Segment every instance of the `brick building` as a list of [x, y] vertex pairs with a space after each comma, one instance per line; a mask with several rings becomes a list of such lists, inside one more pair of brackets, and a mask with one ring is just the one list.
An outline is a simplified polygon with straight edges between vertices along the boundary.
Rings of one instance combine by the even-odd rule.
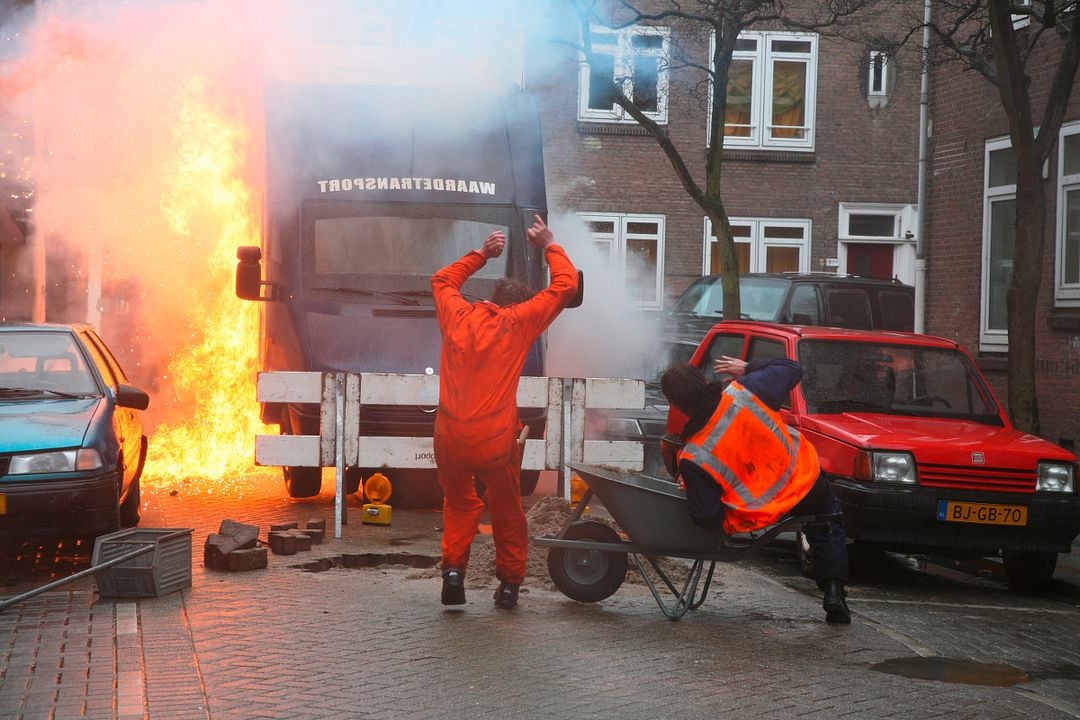
[[[733, 224], [742, 271], [817, 271], [869, 275], [913, 283], [918, 162], [919, 67], [916, 61], [887, 60], [873, 48], [820, 34], [761, 29], [744, 32], [734, 57], [723, 168], [724, 200]], [[594, 34], [594, 47], [603, 46], [608, 67], [583, 69], [573, 45], [578, 41], [577, 17], [567, 13], [557, 26], [565, 29], [563, 53], [541, 73], [526, 72], [526, 90], [537, 96], [541, 109], [551, 211], [575, 212], [586, 222], [597, 242], [611, 248], [614, 266], [644, 308], [659, 309], [702, 273], [719, 271], [706, 216], [688, 196], [655, 139], [590, 87], [590, 73], [614, 73], [634, 62], [634, 78], [644, 78], [648, 114], [663, 124], [699, 182], [703, 182], [708, 109], [688, 92], [702, 75], [673, 63], [669, 73], [662, 62], [649, 63], [646, 47], [661, 55], [677, 43], [695, 63], [706, 63], [710, 40], [680, 35], [686, 28], [658, 25]]]
[[[931, 333], [955, 338], [974, 352], [1002, 402], [1006, 400], [1007, 343], [1005, 293], [1011, 275], [1012, 219], [1015, 212], [1015, 166], [1012, 162], [1007, 121], [995, 88], [974, 72], [963, 72], [956, 66], [942, 66], [934, 69], [931, 87], [932, 136], [927, 201], [927, 269], [926, 330]], [[1080, 438], [1080, 292], [1080, 96], [1075, 86], [1056, 146], [1044, 170], [1047, 209], [1044, 265], [1036, 316], [1038, 406], [1042, 435], [1075, 451]], [[1028, 64], [1036, 124], [1042, 114], [1061, 47], [1056, 40], [1044, 45]]]
[[[749, 103], [752, 113], [727, 115], [750, 127], [729, 128], [724, 157], [724, 198], [739, 246], [741, 271], [788, 270], [836, 272], [898, 279], [914, 285], [917, 220], [920, 64], [916, 46], [886, 58], [874, 47], [828, 36], [763, 30], [746, 32], [734, 59], [755, 76], [749, 101], [730, 90], [734, 103]], [[526, 73], [526, 88], [541, 104], [550, 208], [582, 217], [597, 242], [610, 249], [612, 264], [627, 285], [640, 284], [635, 296], [644, 308], [660, 309], [702, 273], [718, 271], [704, 214], [689, 198], [655, 140], [590, 90], [590, 72], [615, 73], [637, 56], [633, 74], [653, 84], [670, 99], [650, 106], [700, 182], [707, 139], [705, 107], [686, 100], [686, 87], [701, 79], [684, 68], [642, 65], [640, 48], [654, 48], [658, 55], [679, 41], [702, 64], [709, 54], [708, 40], [680, 37], [680, 27], [633, 28], [597, 36], [612, 59], [605, 68], [580, 67], [577, 20], [569, 13], [557, 24], [565, 29], [564, 52], [544, 73]], [[1008, 128], [994, 88], [979, 76], [952, 66], [936, 68], [931, 76], [931, 128], [924, 252], [927, 257], [925, 332], [956, 338], [974, 352], [1003, 402], [1006, 398], [1007, 342], [999, 310], [987, 311], [988, 297], [1000, 299], [1001, 275], [990, 277], [990, 206], [1009, 200], [1008, 186], [987, 188], [984, 171], [987, 157], [999, 157]], [[1080, 231], [1070, 231], [1080, 215], [1067, 216], [1065, 197], [1080, 205], [1080, 97], [1074, 95], [1057, 151], [1047, 170], [1049, 236], [1040, 304], [1038, 380], [1042, 435], [1072, 448], [1080, 437], [1080, 299]], [[773, 80], [797, 66], [804, 71], [802, 133], [769, 132], [769, 111], [785, 99], [766, 92]], [[1036, 103], [1046, 101], [1052, 55], [1061, 49], [1052, 47], [1029, 66], [1048, 70], [1034, 78]], [[877, 16], [874, 21], [886, 32], [905, 20]]]

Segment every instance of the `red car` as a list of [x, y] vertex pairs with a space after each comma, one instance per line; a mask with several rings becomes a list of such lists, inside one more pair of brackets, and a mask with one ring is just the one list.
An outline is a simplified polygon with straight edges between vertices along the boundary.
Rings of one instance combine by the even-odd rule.
[[[846, 532], [857, 543], [896, 552], [961, 557], [1001, 556], [1010, 588], [1030, 589], [1051, 579], [1060, 552], [1068, 552], [1080, 529], [1080, 496], [1077, 492], [1077, 457], [1060, 446], [1015, 429], [968, 352], [951, 339], [902, 332], [864, 331], [727, 320], [711, 328], [690, 360], [714, 379], [713, 360], [725, 355], [747, 359], [786, 357], [800, 362], [805, 374], [782, 411], [785, 420], [816, 446], [823, 472], [842, 503]], [[685, 417], [672, 407], [662, 451], [670, 469]]]

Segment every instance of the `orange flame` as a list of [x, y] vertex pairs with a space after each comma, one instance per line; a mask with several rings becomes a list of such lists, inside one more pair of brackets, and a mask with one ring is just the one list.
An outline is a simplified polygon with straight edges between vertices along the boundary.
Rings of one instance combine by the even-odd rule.
[[210, 106], [202, 80], [194, 77], [183, 88], [173, 130], [176, 152], [162, 180], [168, 190], [160, 205], [171, 229], [182, 238], [200, 234], [217, 239], [207, 257], [207, 276], [187, 319], [186, 333], [177, 331], [175, 337], [192, 339], [189, 345], [172, 352], [168, 370], [176, 402], [190, 409], [187, 422], [159, 425], [151, 438], [144, 481], [152, 484], [197, 480], [197, 490], [241, 494], [253, 477], [278, 476], [274, 471], [254, 467], [254, 437], [273, 431], [259, 420], [255, 394], [258, 306], [235, 297], [233, 283], [236, 247], [260, 244], [251, 190], [242, 173], [249, 135], [241, 124]]

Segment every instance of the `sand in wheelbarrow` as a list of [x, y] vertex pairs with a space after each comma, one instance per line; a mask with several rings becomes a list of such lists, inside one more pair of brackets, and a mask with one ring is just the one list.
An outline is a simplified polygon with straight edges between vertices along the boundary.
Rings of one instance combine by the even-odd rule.
[[[556, 535], [572, 514], [568, 501], [558, 497], [546, 496], [538, 499], [526, 512], [529, 538], [545, 535]], [[490, 535], [482, 535], [473, 543], [466, 575], [466, 588], [494, 587], [497, 583], [495, 575], [495, 548]], [[555, 589], [548, 574], [547, 563], [548, 548], [530, 544], [526, 569], [526, 577], [523, 587], [531, 585], [551, 590]], [[685, 579], [688, 563], [674, 558], [659, 557], [656, 561], [673, 582], [680, 582]], [[618, 526], [602, 508], [590, 508], [590, 514], [587, 519], [604, 523], [617, 530]], [[626, 583], [643, 583], [642, 579], [631, 562], [626, 578]], [[440, 572], [437, 566], [412, 575], [412, 577], [438, 577]]]

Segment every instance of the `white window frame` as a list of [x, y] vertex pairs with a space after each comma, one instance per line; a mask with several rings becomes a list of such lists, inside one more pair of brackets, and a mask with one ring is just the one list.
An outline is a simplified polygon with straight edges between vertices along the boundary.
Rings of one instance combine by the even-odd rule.
[[[810, 252], [812, 232], [812, 220], [789, 218], [785, 219], [738, 217], [731, 217], [728, 222], [733, 226], [748, 226], [750, 230], [749, 240], [736, 240], [737, 243], [749, 244], [750, 248], [749, 272], [766, 272], [767, 248], [772, 247], [794, 247], [799, 249], [799, 263], [798, 272], [805, 273], [810, 271]], [[706, 216], [704, 220], [704, 230], [702, 274], [710, 274], [712, 250], [717, 241], [712, 231], [710, 219]], [[795, 239], [785, 240], [777, 239], [765, 240], [765, 227], [797, 227], [803, 229], [803, 238], [799, 240]]]
[[[745, 60], [753, 62], [750, 133], [748, 137], [724, 136], [724, 148], [807, 151], [814, 151], [815, 135], [818, 35], [814, 33], [758, 31], [743, 31], [738, 38], [756, 40], [756, 50], [734, 50], [732, 60]], [[794, 61], [803, 61], [806, 65], [805, 105], [806, 113], [805, 138], [772, 138], [765, 125], [766, 119], [772, 117], [772, 95], [773, 69], [775, 61]], [[808, 53], [795, 53], [772, 50], [772, 42], [777, 41], [810, 42], [811, 48]], [[710, 41], [710, 48], [715, 47], [715, 34]], [[713, 100], [710, 94], [710, 113]]]
[[[613, 48], [614, 60], [614, 79], [618, 85], [620, 78], [624, 95], [630, 99], [633, 91], [633, 57], [637, 55], [663, 58], [658, 64], [657, 81], [657, 110], [643, 113], [659, 124], [667, 124], [667, 104], [669, 84], [670, 27], [635, 25], [614, 30], [603, 26], [592, 26], [592, 32], [614, 35], [617, 40]], [[633, 124], [637, 122], [622, 107], [616, 104], [609, 110], [590, 108], [588, 104], [590, 85], [590, 67], [584, 53], [581, 53], [579, 66], [578, 121]], [[642, 35], [656, 35], [663, 37], [661, 49], [652, 51], [634, 49], [631, 38]], [[592, 52], [606, 54], [605, 48], [594, 48]]]
[[990, 306], [990, 285], [991, 269], [990, 264], [992, 209], [994, 203], [1016, 199], [1016, 184], [990, 187], [990, 156], [992, 152], [1011, 147], [1011, 139], [1007, 136], [986, 141], [984, 152], [984, 192], [981, 258], [980, 307], [980, 336], [979, 347], [980, 351], [1001, 352], [1008, 350], [1008, 329], [989, 328]]
[[[664, 296], [663, 288], [666, 223], [666, 216], [657, 214], [578, 212], [577, 216], [586, 227], [586, 231], [595, 243], [609, 243], [608, 256], [609, 268], [633, 306], [648, 309], [661, 309]], [[653, 300], [647, 301], [634, 298], [634, 288], [627, 286], [627, 239], [644, 239], [652, 236], [636, 235], [629, 230], [629, 226], [634, 222], [653, 223], [657, 225], [656, 247], [655, 296]], [[590, 222], [611, 222], [614, 227], [614, 233], [597, 233], [587, 227]]]
[[[889, 77], [891, 70], [891, 64], [889, 54], [881, 50], [870, 50], [869, 56], [868, 79], [868, 96], [873, 97], [879, 97], [888, 95]], [[875, 69], [880, 59], [880, 77], [876, 88], [875, 77]]]
[[[1071, 192], [1080, 193], [1080, 173], [1065, 175], [1065, 141], [1068, 136], [1080, 135], [1080, 121], [1062, 124], [1059, 137], [1057, 167], [1058, 165], [1055, 261], [1055, 305], [1059, 307], [1080, 307], [1080, 282], [1066, 282], [1066, 264], [1067, 255], [1066, 251], [1068, 220], [1067, 196]], [[1080, 220], [1074, 225], [1074, 231], [1080, 229]], [[1074, 272], [1080, 269], [1072, 268]]]

